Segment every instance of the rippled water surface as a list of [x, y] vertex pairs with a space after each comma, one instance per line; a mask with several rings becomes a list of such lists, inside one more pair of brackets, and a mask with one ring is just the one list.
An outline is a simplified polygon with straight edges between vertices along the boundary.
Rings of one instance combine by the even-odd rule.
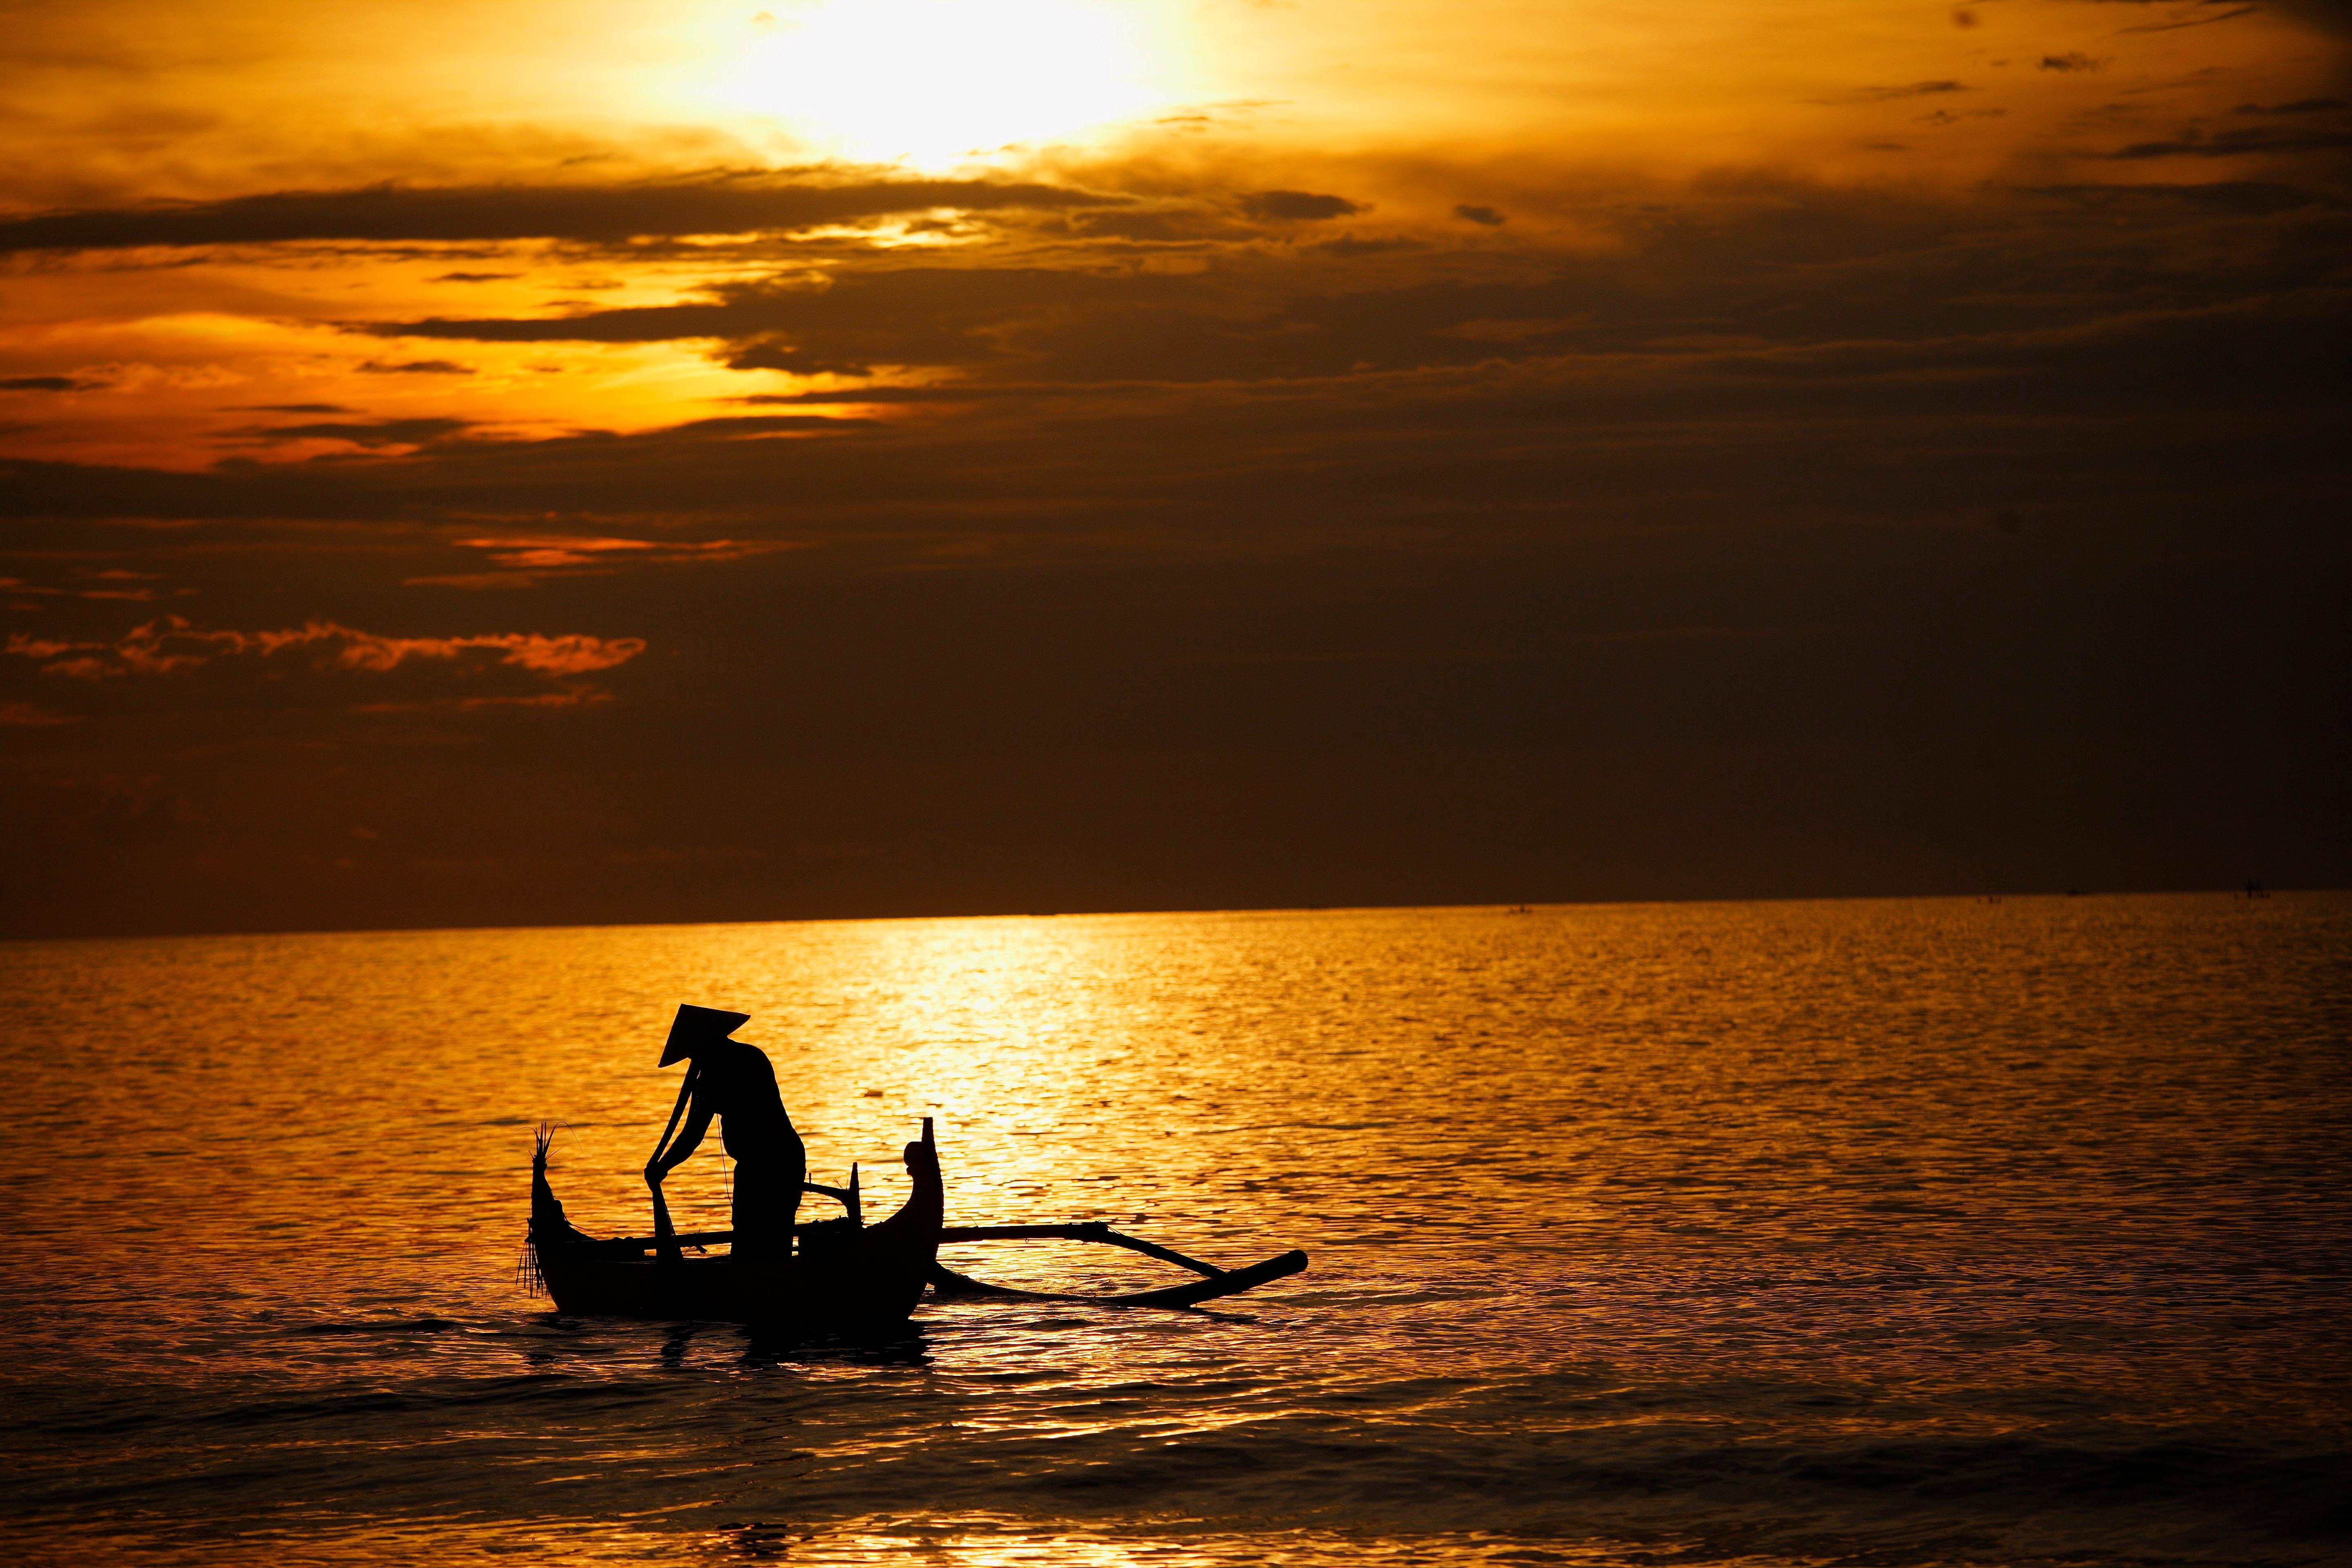
[[[933, 1562], [941, 1563], [2352, 1562], [2347, 1186], [2352, 1173], [2352, 897], [2280, 895], [1214, 914], [193, 939], [0, 946], [6, 1083], [5, 1504], [14, 1554], [37, 1562]], [[516, 1286], [533, 1124], [559, 1121], [553, 1176], [576, 1221], [607, 1233], [645, 1226], [643, 1165], [677, 1083], [653, 1063], [679, 1000], [749, 1011], [823, 1181], [860, 1161], [877, 1213], [906, 1190], [892, 1152], [935, 1116], [953, 1224], [1099, 1218], [1229, 1266], [1303, 1246], [1311, 1271], [1194, 1313], [998, 1302], [927, 1304], [893, 1343], [775, 1343], [731, 1327], [559, 1318]], [[1066, 1243], [956, 1247], [951, 1265], [1005, 1283], [1133, 1289], [1181, 1279], [1146, 1258]], [[670, 1183], [684, 1224], [724, 1225], [727, 1179], [714, 1141]]]

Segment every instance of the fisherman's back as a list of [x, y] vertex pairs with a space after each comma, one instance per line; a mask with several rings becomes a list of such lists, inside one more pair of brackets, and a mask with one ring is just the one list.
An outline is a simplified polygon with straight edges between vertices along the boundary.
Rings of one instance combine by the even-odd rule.
[[801, 1142], [782, 1103], [772, 1067], [763, 1051], [746, 1043], [727, 1040], [701, 1048], [697, 1057], [698, 1074], [698, 1099], [721, 1121], [722, 1143], [730, 1156], [740, 1163], [766, 1163], [780, 1158], [801, 1159]]

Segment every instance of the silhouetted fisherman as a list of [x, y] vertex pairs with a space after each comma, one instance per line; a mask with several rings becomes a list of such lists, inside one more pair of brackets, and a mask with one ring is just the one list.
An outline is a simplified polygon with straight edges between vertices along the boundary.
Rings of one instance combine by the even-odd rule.
[[673, 1143], [667, 1131], [644, 1172], [659, 1205], [661, 1182], [668, 1171], [686, 1161], [700, 1143], [714, 1114], [721, 1120], [722, 1143], [736, 1163], [732, 1195], [733, 1252], [738, 1257], [786, 1257], [791, 1253], [793, 1228], [805, 1173], [805, 1150], [782, 1105], [771, 1063], [760, 1048], [728, 1037], [750, 1019], [747, 1015], [682, 1004], [676, 1016], [659, 1065], [691, 1064], [668, 1126], [678, 1133]]

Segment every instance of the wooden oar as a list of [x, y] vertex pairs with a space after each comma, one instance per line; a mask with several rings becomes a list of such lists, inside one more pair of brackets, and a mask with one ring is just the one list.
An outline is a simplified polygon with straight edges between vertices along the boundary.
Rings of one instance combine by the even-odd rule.
[[[651, 1195], [656, 1234], [654, 1243], [661, 1274], [674, 1281], [675, 1272], [683, 1263], [681, 1245], [676, 1237], [660, 1183], [649, 1171], [646, 1178]], [[669, 1120], [648, 1163], [649, 1166], [660, 1160], [688, 1108], [696, 1084], [699, 1063], [689, 1063]]]

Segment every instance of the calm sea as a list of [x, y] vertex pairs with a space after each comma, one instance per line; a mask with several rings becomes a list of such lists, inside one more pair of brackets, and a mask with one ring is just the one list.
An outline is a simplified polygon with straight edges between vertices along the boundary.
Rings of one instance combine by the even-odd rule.
[[[5, 1553], [36, 1563], [2308, 1563], [2352, 1562], [2351, 896], [2285, 894], [1160, 915], [188, 939], [0, 946], [5, 1077]], [[533, 1124], [559, 1121], [553, 1176], [576, 1221], [605, 1233], [646, 1225], [643, 1165], [678, 1081], [654, 1063], [677, 1001], [749, 1011], [824, 1181], [860, 1163], [877, 1213], [906, 1191], [893, 1152], [934, 1116], [954, 1224], [1100, 1218], [1228, 1266], [1304, 1247], [1311, 1271], [1193, 1313], [979, 1302], [925, 1306], [901, 1340], [868, 1345], [777, 1343], [734, 1327], [565, 1319], [517, 1288]], [[951, 1265], [1004, 1283], [1135, 1289], [1184, 1278], [1133, 1255], [1067, 1244], [957, 1247]], [[724, 1224], [727, 1174], [712, 1145], [671, 1183], [685, 1224]]]

